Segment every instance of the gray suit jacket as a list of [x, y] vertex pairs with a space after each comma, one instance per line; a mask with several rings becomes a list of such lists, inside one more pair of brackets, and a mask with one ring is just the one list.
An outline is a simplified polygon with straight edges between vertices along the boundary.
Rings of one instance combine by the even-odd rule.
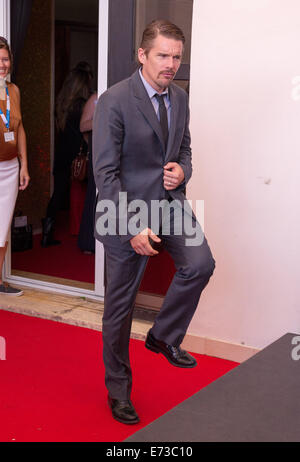
[[[109, 236], [100, 235], [97, 228], [97, 220], [104, 213], [99, 211], [99, 201], [110, 200], [115, 204], [118, 241], [128, 244], [133, 235], [129, 232], [124, 233], [124, 227], [136, 212], [121, 213], [119, 199], [119, 192], [126, 192], [128, 203], [136, 199], [142, 199], [149, 207], [149, 220], [151, 212], [151, 200], [160, 200], [166, 198], [166, 191], [163, 186], [163, 167], [168, 162], [178, 162], [185, 173], [185, 181], [177, 189], [168, 192], [173, 199], [177, 199], [182, 203], [185, 199], [185, 187], [192, 174], [190, 139], [188, 98], [186, 92], [174, 84], [170, 84], [169, 91], [171, 106], [171, 117], [167, 151], [165, 151], [161, 128], [152, 104], [137, 70], [131, 77], [118, 83], [110, 88], [99, 97], [95, 112], [93, 126], [93, 166], [96, 185], [98, 192], [98, 200], [95, 223], [95, 237], [104, 243], [116, 243], [116, 238], [111, 240]], [[150, 221], [144, 225], [150, 228]]]

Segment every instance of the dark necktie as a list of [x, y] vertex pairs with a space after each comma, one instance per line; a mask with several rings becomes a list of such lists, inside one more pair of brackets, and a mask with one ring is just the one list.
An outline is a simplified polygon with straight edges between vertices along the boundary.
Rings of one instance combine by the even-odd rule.
[[165, 144], [165, 150], [167, 149], [168, 137], [168, 120], [166, 107], [164, 102], [164, 98], [162, 95], [156, 94], [155, 95], [155, 96], [159, 104], [159, 111], [160, 123], [162, 130], [163, 137]]

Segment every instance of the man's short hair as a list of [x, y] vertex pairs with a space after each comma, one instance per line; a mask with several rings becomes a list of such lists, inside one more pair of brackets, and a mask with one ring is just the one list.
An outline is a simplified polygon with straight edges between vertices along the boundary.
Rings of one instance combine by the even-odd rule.
[[146, 28], [143, 33], [143, 34], [140, 46], [145, 52], [146, 57], [152, 47], [152, 43], [159, 34], [165, 37], [170, 38], [181, 41], [184, 45], [185, 41], [185, 37], [182, 31], [179, 27], [172, 23], [166, 20], [161, 19], [155, 20], [150, 23]]

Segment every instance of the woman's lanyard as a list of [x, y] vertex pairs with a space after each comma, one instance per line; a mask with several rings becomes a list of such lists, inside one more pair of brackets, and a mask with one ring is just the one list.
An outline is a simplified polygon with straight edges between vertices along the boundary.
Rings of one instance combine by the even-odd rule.
[[10, 119], [10, 99], [8, 89], [6, 86], [7, 101], [6, 99], [6, 117], [0, 108], [0, 115], [7, 129], [7, 131], [9, 131]]
[[14, 139], [14, 132], [10, 132], [9, 127], [10, 129], [10, 99], [8, 89], [6, 86], [7, 101], [6, 99], [6, 117], [4, 114], [2, 110], [0, 108], [0, 115], [7, 129], [7, 132], [4, 133], [5, 142], [13, 141]]

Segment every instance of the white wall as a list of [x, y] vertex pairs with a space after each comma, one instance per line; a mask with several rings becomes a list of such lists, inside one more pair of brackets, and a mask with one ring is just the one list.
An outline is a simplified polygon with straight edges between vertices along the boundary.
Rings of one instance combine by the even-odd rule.
[[0, 0], [0, 35], [4, 37], [10, 42], [10, 20], [9, 22], [10, 14], [10, 0]]
[[205, 200], [205, 231], [216, 260], [216, 271], [201, 300], [189, 331], [197, 335], [262, 348], [287, 332], [300, 332], [300, 101], [295, 97], [297, 89], [293, 91], [292, 79], [300, 74], [300, 0], [195, 0], [194, 5], [191, 68], [191, 125], [194, 174], [188, 189], [188, 198]]

